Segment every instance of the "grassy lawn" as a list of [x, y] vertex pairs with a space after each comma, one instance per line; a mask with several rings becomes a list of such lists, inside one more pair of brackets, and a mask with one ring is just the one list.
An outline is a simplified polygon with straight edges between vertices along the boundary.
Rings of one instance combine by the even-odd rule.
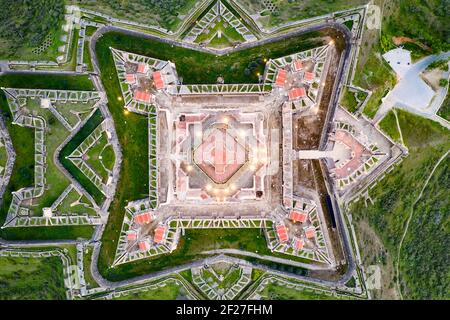
[[93, 197], [97, 204], [102, 203], [104, 199], [104, 195], [97, 188], [72, 162], [72, 161], [66, 158], [68, 156], [82, 143], [103, 120], [103, 118], [100, 109], [97, 109], [91, 117], [86, 123], [64, 147], [60, 152], [59, 159], [61, 163], [72, 175], [86, 190]]
[[53, 75], [25, 74], [15, 73], [13, 74], [8, 74], [0, 76], [0, 86], [8, 88], [22, 88], [45, 89], [72, 90], [81, 90], [92, 91], [95, 89], [89, 77], [85, 75], [76, 76], [58, 75]]
[[1, 257], [0, 257], [0, 300], [16, 300], [20, 299], [31, 300], [62, 300], [66, 299], [63, 274], [63, 266], [59, 257], [39, 258]]
[[104, 147], [100, 155], [101, 157], [101, 161], [104, 167], [109, 170], [112, 170], [114, 165], [115, 159], [115, 154], [112, 145], [108, 145]]
[[92, 206], [92, 205], [83, 195], [79, 194], [76, 189], [72, 189], [67, 195], [57, 208], [56, 208], [58, 212], [62, 212], [67, 213], [67, 212], [74, 213], [83, 214], [87, 213], [89, 215], [96, 215], [95, 211]]
[[371, 52], [367, 60], [364, 64], [359, 63], [357, 69], [353, 83], [359, 86], [373, 91], [372, 95], [364, 108], [363, 113], [371, 119], [375, 115], [381, 103], [381, 99], [393, 88], [396, 82], [396, 78], [395, 75], [388, 64], [382, 58], [378, 53]]
[[394, 141], [401, 142], [401, 138], [398, 129], [396, 120], [395, 115], [393, 111], [390, 111], [382, 120], [379, 124], [381, 130], [393, 139]]
[[344, 92], [340, 104], [350, 112], [352, 113], [356, 111], [358, 106], [358, 102], [355, 96], [355, 93], [348, 90], [350, 89], [346, 88], [345, 87]]
[[263, 300], [334, 300], [339, 299], [330, 293], [328, 293], [321, 291], [314, 291], [311, 289], [302, 289], [298, 290], [293, 288], [289, 288], [284, 284], [269, 283], [262, 291], [260, 294]]
[[[399, 243], [412, 205], [419, 193], [436, 162], [450, 147], [450, 132], [434, 122], [411, 114], [398, 109], [399, 121], [404, 141], [410, 153], [407, 158], [369, 192], [374, 204], [366, 207], [363, 200], [358, 201], [350, 209], [358, 227], [360, 222], [368, 221], [371, 227], [381, 239], [390, 256], [396, 257]], [[449, 288], [448, 269], [448, 225], [449, 221], [448, 210], [448, 178], [448, 159], [435, 174], [428, 187], [423, 199], [414, 210], [414, 214], [407, 235], [402, 252], [400, 264], [400, 274], [403, 288], [402, 292], [406, 298], [419, 298], [423, 299], [447, 297]]]
[[202, 278], [213, 287], [217, 286], [217, 288], [222, 289], [228, 290], [229, 289], [238, 281], [241, 275], [241, 270], [238, 268], [232, 268], [228, 273], [224, 274], [223, 273], [224, 278], [221, 282], [212, 272], [207, 269], [203, 269], [202, 272]]
[[446, 97], [444, 101], [437, 114], [448, 121], [450, 121], [450, 92], [448, 92]]
[[83, 263], [84, 273], [86, 284], [89, 289], [96, 288], [98, 287], [98, 285], [94, 279], [90, 271], [90, 266], [92, 257], [93, 249], [92, 247], [86, 247], [86, 248], [83, 254]]
[[[6, 148], [4, 145], [0, 147], [0, 167], [1, 165], [4, 169], [5, 168], [7, 161], [8, 156], [7, 153]], [[4, 172], [3, 170], [1, 173], [0, 171], [0, 177]]]
[[84, 120], [89, 114], [92, 110], [94, 105], [97, 101], [85, 103], [81, 102], [57, 102], [52, 104], [55, 108], [65, 119], [72, 127], [75, 127], [79, 122]]
[[175, 300], [179, 297], [185, 297], [187, 293], [185, 291], [184, 287], [177, 285], [174, 281], [169, 281], [164, 283], [164, 287], [159, 287], [155, 289], [144, 289], [140, 291], [125, 295], [117, 298], [113, 298], [113, 300]]
[[85, 41], [83, 49], [83, 63], [85, 63], [87, 67], [87, 71], [93, 71], [93, 67], [90, 54], [89, 45], [89, 41]]
[[[214, 47], [225, 47], [231, 45], [231, 42], [244, 42], [245, 40], [235, 29], [224, 20], [219, 21], [221, 22], [214, 22], [215, 26], [212, 28], [208, 28], [208, 33], [202, 32], [204, 33], [199, 34], [195, 40], [196, 43], [202, 43], [200, 42], [210, 41], [209, 46]], [[219, 31], [222, 33], [220, 39], [217, 34]]]
[[[108, 172], [103, 164], [103, 156], [102, 158], [103, 150], [108, 146], [108, 142], [105, 131], [103, 132], [100, 139], [96, 141], [96, 143], [88, 150], [87, 155], [88, 156], [87, 163], [102, 179], [105, 184], [108, 177]], [[111, 154], [114, 156], [114, 153]]]

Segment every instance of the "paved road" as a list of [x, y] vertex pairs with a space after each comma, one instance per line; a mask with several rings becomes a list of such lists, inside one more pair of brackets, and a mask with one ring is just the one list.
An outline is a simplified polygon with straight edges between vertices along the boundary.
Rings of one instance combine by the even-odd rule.
[[[427, 56], [414, 64], [405, 72], [400, 80], [396, 85], [393, 90], [390, 91], [384, 99], [373, 120], [373, 123], [377, 123], [394, 107], [399, 107], [418, 115], [438, 121], [444, 126], [450, 129], [450, 123], [438, 120], [435, 114], [440, 105], [438, 106], [434, 105], [432, 108], [428, 108], [435, 93], [420, 77], [420, 73], [426, 69], [428, 65], [434, 61], [441, 59], [446, 59], [450, 57], [450, 52], [446, 52], [438, 55]], [[440, 90], [435, 100], [443, 102], [446, 94], [446, 90]]]

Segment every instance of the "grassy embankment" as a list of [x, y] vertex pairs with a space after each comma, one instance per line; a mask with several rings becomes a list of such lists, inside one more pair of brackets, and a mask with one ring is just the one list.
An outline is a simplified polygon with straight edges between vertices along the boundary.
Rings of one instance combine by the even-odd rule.
[[[448, 194], [449, 176], [448, 171], [450, 163], [449, 159], [445, 160], [435, 172], [418, 204], [413, 209], [412, 206], [436, 162], [450, 147], [450, 132], [435, 122], [398, 110], [398, 118], [404, 141], [409, 150], [409, 156], [397, 167], [373, 188], [368, 193], [375, 203], [366, 207], [363, 199], [359, 201], [350, 208], [360, 236], [362, 231], [361, 226], [369, 225], [381, 239], [387, 251], [381, 250], [378, 258], [365, 263], [370, 264], [380, 263], [384, 269], [386, 262], [386, 252], [392, 259], [396, 259], [398, 246], [412, 208], [413, 214], [400, 256], [400, 276], [403, 296], [407, 298], [422, 299], [444, 299], [448, 297], [450, 283], [448, 277], [448, 262], [450, 258], [448, 250], [449, 201]], [[370, 247], [371, 243], [367, 243], [366, 248]], [[365, 254], [363, 250], [363, 261]]]

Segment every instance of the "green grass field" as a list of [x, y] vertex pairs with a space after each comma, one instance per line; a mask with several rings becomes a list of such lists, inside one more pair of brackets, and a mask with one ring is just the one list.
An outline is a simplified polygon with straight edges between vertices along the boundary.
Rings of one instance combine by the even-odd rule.
[[[450, 132], [434, 122], [411, 114], [398, 109], [399, 121], [405, 143], [409, 150], [409, 156], [396, 168], [373, 188], [369, 193], [375, 204], [365, 207], [364, 200], [360, 200], [349, 209], [357, 224], [361, 221], [368, 221], [370, 225], [380, 237], [391, 256], [396, 257], [399, 243], [412, 205], [437, 161], [450, 147]], [[404, 297], [417, 299], [444, 298], [448, 296], [450, 282], [448, 278], [448, 225], [449, 221], [448, 210], [449, 206], [448, 199], [448, 165], [448, 159], [435, 174], [429, 184], [422, 200], [414, 209], [413, 217], [405, 241], [400, 260], [400, 274]]]
[[327, 14], [333, 12], [353, 8], [360, 5], [367, 4], [367, 0], [330, 1], [324, 0], [314, 0], [292, 1], [275, 0], [271, 1], [275, 6], [275, 10], [271, 13], [263, 2], [258, 0], [242, 0], [238, 2], [252, 14], [259, 13], [263, 16], [258, 19], [265, 27], [272, 27], [284, 23], [313, 17]]
[[0, 76], [0, 86], [8, 88], [22, 88], [45, 89], [72, 90], [81, 90], [92, 91], [95, 89], [89, 77], [85, 75], [76, 76], [58, 75], [51, 75], [27, 74], [15, 73], [13, 74], [7, 74]]
[[99, 12], [118, 18], [150, 25], [160, 26], [174, 32], [182, 21], [179, 15], [186, 15], [193, 6], [196, 0], [176, 0], [154, 1], [134, 1], [100, 0], [96, 1], [88, 0], [70, 0], [69, 3], [98, 12]]
[[355, 93], [348, 90], [350, 89], [346, 88], [345, 87], [344, 92], [340, 104], [350, 112], [352, 113], [356, 111], [358, 106], [358, 102], [355, 96]]
[[391, 111], [380, 121], [379, 125], [381, 130], [389, 136], [395, 141], [400, 142], [401, 138], [398, 129], [396, 120], [395, 115], [393, 111]]
[[339, 299], [330, 293], [328, 293], [321, 291], [314, 291], [310, 289], [297, 290], [293, 288], [289, 288], [284, 284], [269, 283], [262, 291], [260, 294], [263, 300], [334, 300]]
[[[105, 184], [108, 179], [108, 169], [110, 170], [111, 168], [105, 166], [103, 162], [103, 150], [108, 147], [108, 141], [106, 135], [106, 133], [102, 133], [101, 137], [87, 152], [88, 160], [87, 158], [87, 163], [102, 179]], [[105, 159], [108, 164], [111, 165], [111, 159], [113, 164], [115, 159], [110, 156], [114, 157], [114, 152], [110, 153], [111, 152], [106, 152], [106, 156], [110, 157]]]
[[21, 299], [28, 300], [62, 300], [66, 299], [63, 274], [63, 266], [60, 257], [38, 258], [2, 257], [0, 257], [0, 300], [17, 300]]
[[84, 274], [86, 282], [86, 284], [89, 289], [96, 288], [98, 287], [98, 285], [94, 279], [90, 270], [90, 266], [92, 257], [93, 249], [92, 247], [87, 247], [84, 252], [83, 255], [83, 262]]
[[170, 281], [165, 283], [162, 287], [159, 287], [155, 289], [144, 289], [140, 291], [134, 292], [117, 298], [113, 298], [113, 300], [175, 300], [178, 298], [185, 298], [186, 294], [185, 289], [181, 286], [177, 285], [174, 281]]
[[448, 121], [450, 121], [450, 92], [448, 92], [446, 97], [441, 107], [438, 112], [439, 117], [440, 116]]
[[363, 65], [358, 64], [357, 70], [353, 83], [359, 86], [373, 91], [372, 95], [364, 108], [363, 113], [371, 119], [375, 115], [381, 103], [381, 99], [387, 94], [387, 92], [393, 88], [396, 82], [396, 78], [394, 73], [387, 63], [378, 55], [372, 52]]

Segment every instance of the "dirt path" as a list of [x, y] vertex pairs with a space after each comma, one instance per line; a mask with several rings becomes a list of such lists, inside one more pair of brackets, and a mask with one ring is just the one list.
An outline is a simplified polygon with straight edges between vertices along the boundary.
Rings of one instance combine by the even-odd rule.
[[403, 296], [401, 290], [399, 278], [399, 270], [400, 256], [403, 243], [405, 237], [407, 233], [409, 226], [411, 220], [414, 212], [414, 208], [418, 202], [421, 198], [429, 182], [435, 171], [443, 160], [449, 155], [450, 151], [450, 148], [437, 162], [433, 168], [424, 185], [422, 188], [420, 193], [414, 202], [411, 207], [410, 215], [409, 216], [399, 245], [397, 254], [396, 271], [396, 282], [397, 290], [399, 294], [401, 299], [403, 300]]
[[402, 36], [401, 37], [397, 37], [393, 36], [392, 39], [393, 43], [397, 46], [399, 46], [405, 43], [412, 43], [418, 46], [424, 50], [427, 51], [432, 52], [432, 49], [428, 46], [418, 41], [411, 38]]

